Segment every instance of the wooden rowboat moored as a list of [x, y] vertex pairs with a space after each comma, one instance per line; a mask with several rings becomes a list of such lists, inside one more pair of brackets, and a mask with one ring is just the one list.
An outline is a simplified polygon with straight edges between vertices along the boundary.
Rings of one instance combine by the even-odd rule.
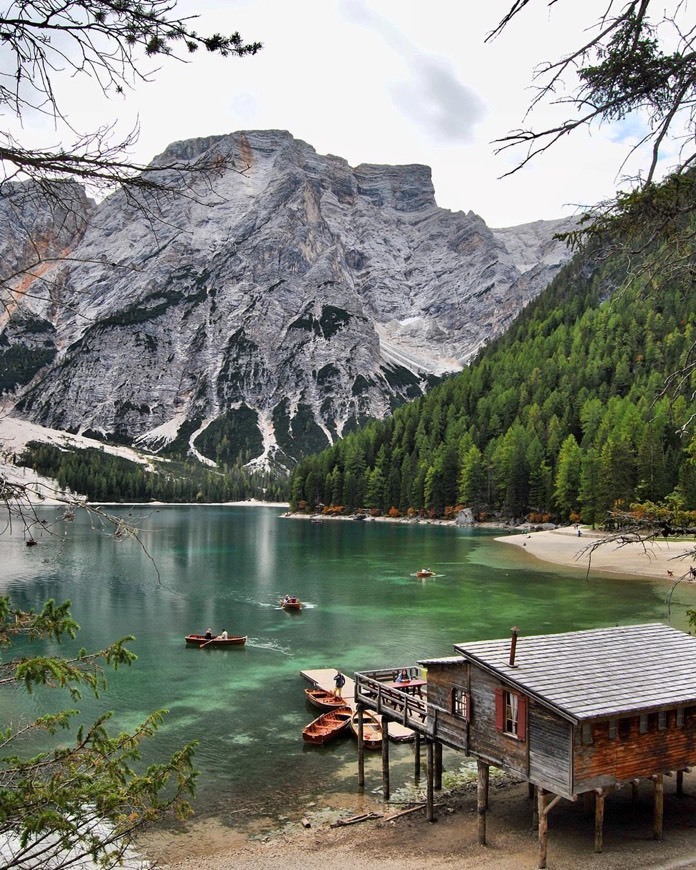
[[[363, 740], [365, 749], [380, 749], [382, 744], [383, 734], [381, 724], [376, 714], [365, 708], [362, 712], [363, 718]], [[359, 712], [357, 709], [352, 715], [350, 725], [354, 735], [358, 740], [358, 722]]]
[[304, 690], [307, 699], [312, 705], [325, 712], [334, 709], [345, 706], [346, 702], [345, 699], [337, 697], [333, 692], [320, 688], [309, 688]]
[[343, 706], [324, 713], [307, 725], [302, 732], [304, 741], [312, 744], [321, 745], [334, 739], [347, 730], [351, 720], [352, 712], [350, 707]]

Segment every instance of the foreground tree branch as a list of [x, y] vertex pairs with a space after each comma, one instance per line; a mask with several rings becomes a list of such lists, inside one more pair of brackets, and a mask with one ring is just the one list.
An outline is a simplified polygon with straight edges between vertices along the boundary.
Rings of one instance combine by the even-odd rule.
[[[638, 175], [628, 180], [628, 192], [593, 209], [581, 230], [575, 234], [575, 242], [599, 231], [604, 232], [620, 217], [623, 226], [636, 217], [636, 206], [641, 206], [641, 194], [652, 202], [658, 170], [670, 159], [668, 184], [674, 189], [680, 184], [694, 184], [692, 169], [696, 156], [694, 145], [696, 128], [696, 29], [689, 17], [691, 10], [689, 4], [676, 0], [667, 8], [652, 0], [609, 0], [604, 14], [589, 26], [590, 38], [582, 38], [577, 47], [558, 59], [540, 64], [534, 78], [537, 91], [529, 107], [530, 112], [542, 103], [568, 106], [568, 118], [546, 128], [527, 127], [513, 131], [497, 140], [497, 151], [517, 150], [522, 155], [507, 175], [514, 174], [576, 130], [598, 123], [613, 123], [630, 117], [643, 128], [638, 145], [629, 146], [629, 153], [649, 145], [649, 155]], [[649, 226], [659, 233], [665, 226], [664, 219], [681, 221], [686, 211], [693, 212], [694, 197], [681, 196]], [[487, 38], [494, 39], [510, 26], [534, 0], [517, 0]], [[549, 8], [560, 4], [562, 0], [545, 0]], [[679, 146], [676, 159], [672, 154], [675, 143]]]
[[[9, 229], [0, 269], [0, 317], [25, 317], [23, 302], [29, 297], [50, 308], [61, 281], [61, 268], [84, 232], [92, 205], [84, 191], [102, 194], [117, 189], [156, 226], [162, 197], [183, 197], [201, 202], [209, 198], [213, 187], [205, 181], [230, 167], [222, 155], [196, 162], [161, 158], [149, 167], [130, 160], [129, 153], [137, 138], [137, 128], [119, 139], [113, 126], [86, 132], [75, 131], [64, 108], [64, 92], [79, 78], [92, 81], [105, 98], [125, 95], [135, 85], [152, 81], [151, 60], [162, 57], [181, 62], [201, 49], [225, 58], [253, 55], [262, 47], [259, 42], [244, 42], [238, 33], [203, 35], [193, 28], [194, 18], [176, 15], [177, 0], [10, 0], [0, 12], [0, 40], [4, 48], [4, 66], [0, 67], [0, 106], [6, 119], [14, 116], [21, 130], [28, 113], [39, 113], [54, 121], [57, 142], [44, 147], [29, 147], [8, 127], [0, 131], [0, 201]], [[110, 713], [71, 734], [76, 709], [66, 709], [28, 721], [8, 722], [0, 731], [0, 868], [31, 866], [73, 867], [87, 857], [107, 868], [118, 865], [136, 831], [168, 812], [186, 816], [194, 786], [193, 743], [186, 744], [165, 761], [145, 768], [140, 761], [140, 745], [155, 735], [164, 711], [155, 712], [130, 733], [110, 734]], [[30, 653], [0, 658], [0, 690], [32, 692], [43, 686], [65, 691], [74, 704], [85, 690], [96, 695], [107, 689], [103, 670], [132, 664], [135, 659], [124, 638], [97, 652], [82, 649], [65, 656], [47, 654], [42, 644], [73, 639], [78, 629], [67, 603], [47, 602], [39, 614], [14, 608], [8, 598], [0, 597], [0, 649], [11, 650], [16, 640], [41, 645]], [[87, 510], [95, 529], [107, 530], [115, 540], [135, 539], [147, 554], [135, 522], [113, 515], [57, 488], [37, 490], [11, 473], [13, 457], [4, 457], [9, 461], [0, 477], [1, 534], [20, 530], [28, 545], [40, 535], [62, 535], [77, 510]], [[35, 508], [48, 497], [64, 507], [61, 517], [48, 521]], [[48, 210], [56, 235], [49, 245], [35, 217]], [[27, 753], [27, 739], [41, 733], [52, 749]]]
[[[164, 711], [152, 714], [132, 732], [110, 735], [107, 727], [112, 714], [102, 715], [92, 726], [79, 728], [71, 743], [61, 742], [56, 748], [22, 759], [20, 745], [31, 732], [43, 732], [51, 736], [68, 730], [77, 711], [71, 709], [39, 717], [32, 722], [4, 728], [0, 741], [0, 868], [31, 866], [69, 867], [89, 856], [107, 867], [115, 866], [127, 850], [136, 831], [170, 810], [183, 817], [191, 811], [186, 798], [193, 794], [195, 774], [191, 763], [195, 744], [189, 742], [165, 762], [138, 770], [141, 743], [155, 735]], [[136, 658], [124, 645], [132, 638], [124, 638], [104, 649], [90, 653], [83, 650], [70, 659], [41, 655], [4, 660], [0, 668], [0, 688], [23, 687], [30, 692], [37, 686], [58, 687], [67, 690], [72, 700], [78, 700], [84, 687], [96, 695], [106, 687], [103, 668], [130, 665]], [[8, 598], [0, 597], [0, 646], [7, 650], [18, 636], [34, 640], [74, 638], [79, 628], [71, 616], [69, 603], [47, 602], [40, 613], [15, 609]]]

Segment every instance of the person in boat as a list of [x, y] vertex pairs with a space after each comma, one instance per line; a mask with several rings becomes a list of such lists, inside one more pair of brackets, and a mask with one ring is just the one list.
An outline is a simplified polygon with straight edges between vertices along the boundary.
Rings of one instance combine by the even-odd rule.
[[226, 629], [223, 629], [223, 630], [219, 636], [220, 639], [224, 639], [222, 640], [228, 639], [228, 633]]
[[213, 639], [213, 636], [211, 628], [207, 628], [204, 636], [205, 636], [206, 641], [207, 640]]
[[346, 681], [345, 676], [338, 669], [337, 672], [333, 679], [335, 683], [335, 689], [334, 693], [335, 697], [340, 698], [342, 697], [342, 691]]
[[402, 669], [395, 679], [395, 682], [399, 683], [410, 682], [410, 675], [406, 669]]

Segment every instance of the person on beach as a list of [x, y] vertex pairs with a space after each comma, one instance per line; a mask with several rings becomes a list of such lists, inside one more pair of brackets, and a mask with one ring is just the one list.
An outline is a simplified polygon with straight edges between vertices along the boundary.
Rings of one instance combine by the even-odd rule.
[[334, 677], [335, 687], [334, 695], [338, 698], [342, 698], [342, 691], [346, 681], [346, 679], [339, 669]]

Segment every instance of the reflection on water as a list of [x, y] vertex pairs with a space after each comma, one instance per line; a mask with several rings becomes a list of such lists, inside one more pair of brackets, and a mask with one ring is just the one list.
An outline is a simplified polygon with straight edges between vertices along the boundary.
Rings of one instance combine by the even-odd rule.
[[[66, 536], [42, 537], [38, 547], [27, 548], [20, 537], [0, 537], [4, 570], [3, 587], [20, 607], [40, 607], [45, 598], [70, 599], [82, 629], [73, 647], [99, 648], [121, 636], [135, 634], [136, 665], [110, 676], [106, 698], [82, 703], [84, 715], [91, 718], [104, 709], [116, 709], [115, 727], [132, 727], [154, 709], [169, 709], [157, 744], [168, 753], [187, 740], [198, 740], [199, 812], [225, 815], [230, 788], [237, 804], [264, 812], [314, 800], [320, 792], [349, 792], [355, 788], [355, 748], [349, 738], [323, 748], [304, 748], [300, 730], [315, 714], [305, 701], [300, 669], [339, 667], [348, 671], [413, 663], [418, 659], [452, 654], [453, 643], [507, 635], [511, 625], [519, 625], [523, 635], [669, 619], [665, 598], [669, 587], [657, 582], [596, 576], [588, 581], [581, 570], [562, 571], [554, 566], [526, 567], [523, 553], [494, 541], [494, 533], [433, 526], [338, 522], [318, 524], [283, 518], [279, 509], [212, 506], [137, 509], [144, 543], [160, 569], [160, 583], [150, 560], [138, 545], [92, 529], [86, 518], [78, 516]], [[186, 648], [183, 635], [208, 628], [249, 635], [247, 647], [221, 650]], [[33, 715], [57, 702], [55, 693], [40, 692], [28, 699], [0, 694], [0, 716]], [[696, 606], [696, 589], [688, 585], [677, 590], [671, 623], [683, 629], [685, 608]], [[393, 746], [397, 778], [412, 775], [410, 746]], [[301, 613], [285, 613], [277, 604], [285, 593], [297, 594], [306, 605]], [[437, 574], [424, 582], [413, 575], [424, 564]], [[368, 773], [379, 784], [379, 759], [369, 758]]]

